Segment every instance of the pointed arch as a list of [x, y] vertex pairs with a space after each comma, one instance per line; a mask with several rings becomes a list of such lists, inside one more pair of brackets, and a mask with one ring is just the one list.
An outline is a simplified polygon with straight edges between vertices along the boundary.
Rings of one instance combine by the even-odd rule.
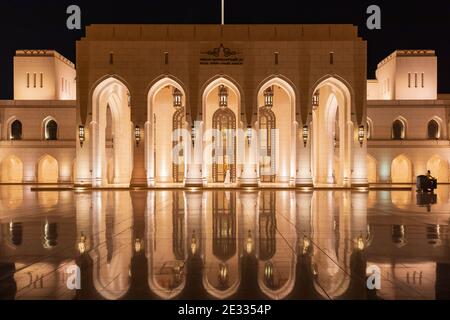
[[427, 124], [427, 139], [431, 139], [436, 140], [440, 139], [442, 135], [442, 130], [443, 126], [442, 125], [442, 121], [439, 117], [435, 116], [430, 119], [429, 120]]
[[[146, 129], [146, 158], [147, 178], [149, 181], [164, 182], [183, 182], [186, 169], [186, 161], [184, 161], [185, 151], [185, 145], [188, 133], [184, 130], [187, 124], [186, 109], [187, 98], [184, 84], [179, 80], [172, 76], [164, 75], [154, 80], [149, 88], [147, 96], [147, 120], [145, 125]], [[181, 104], [174, 105], [174, 94], [181, 95]]]
[[[338, 185], [347, 187], [351, 185], [352, 171], [352, 146], [354, 142], [353, 124], [351, 114], [353, 107], [351, 90], [347, 83], [340, 79], [333, 76], [326, 76], [317, 83], [311, 93], [311, 101], [315, 100], [317, 103], [314, 107], [313, 111], [312, 138], [312, 156], [313, 160], [312, 171], [314, 184], [318, 186], [325, 186]], [[336, 149], [335, 137], [339, 137], [338, 152], [339, 164], [340, 168], [337, 171], [334, 167], [335, 147]], [[365, 173], [365, 164], [357, 163], [364, 168], [358, 168], [357, 172]], [[335, 172], [339, 176], [332, 176]]]
[[406, 139], [407, 133], [407, 122], [405, 118], [401, 116], [398, 116], [392, 123], [391, 138], [394, 140], [402, 140]]
[[367, 154], [367, 163], [368, 181], [370, 183], [376, 183], [377, 181], [377, 162], [375, 158], [369, 154]]
[[126, 84], [114, 76], [110, 76], [97, 84], [92, 94], [92, 121], [90, 125], [91, 146], [92, 158], [92, 186], [97, 187], [108, 185], [107, 173], [106, 146], [107, 109], [109, 106], [111, 113], [114, 140], [113, 143], [114, 177], [112, 186], [129, 186], [133, 165], [133, 152], [131, 121], [131, 94]]
[[367, 139], [369, 140], [374, 138], [374, 125], [373, 121], [370, 117], [366, 117], [366, 125]]
[[412, 183], [412, 175], [413, 169], [411, 160], [404, 154], [401, 154], [394, 158], [391, 165], [391, 182], [394, 183]]
[[53, 157], [47, 154], [40, 158], [37, 164], [37, 179], [38, 183], [56, 183], [58, 182], [59, 172], [58, 161]]
[[58, 140], [58, 123], [56, 119], [52, 116], [47, 116], [42, 122], [42, 136], [44, 140]]
[[1, 169], [1, 183], [23, 183], [23, 164], [20, 158], [14, 155], [10, 155], [3, 159]]
[[[297, 121], [296, 117], [298, 96], [294, 85], [287, 78], [279, 76], [273, 76], [264, 80], [258, 87], [257, 97], [258, 115], [258, 119], [261, 143], [270, 142], [267, 146], [266, 150], [260, 150], [266, 154], [260, 154], [260, 173], [261, 181], [272, 182], [289, 182], [294, 180], [296, 176], [296, 139]], [[271, 91], [273, 104], [267, 107], [264, 96], [267, 90]], [[269, 119], [273, 119], [273, 128], [272, 136], [268, 136], [269, 132], [267, 125]], [[266, 120], [266, 126], [262, 121]], [[270, 170], [264, 170], [265, 168]]]
[[427, 162], [427, 170], [430, 170], [432, 176], [436, 178], [438, 182], [442, 182], [446, 183], [449, 182], [449, 168], [448, 161], [440, 156], [436, 154], [435, 153]]

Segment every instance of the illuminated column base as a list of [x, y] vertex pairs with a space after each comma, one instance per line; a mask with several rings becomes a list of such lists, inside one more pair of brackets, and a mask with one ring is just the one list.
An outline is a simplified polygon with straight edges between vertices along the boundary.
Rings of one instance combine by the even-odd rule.
[[184, 184], [187, 187], [202, 187], [203, 185], [202, 169], [202, 165], [200, 164], [189, 164], [188, 167], [186, 176]]
[[155, 181], [153, 177], [147, 177], [147, 186], [150, 187], [154, 187], [155, 185]]

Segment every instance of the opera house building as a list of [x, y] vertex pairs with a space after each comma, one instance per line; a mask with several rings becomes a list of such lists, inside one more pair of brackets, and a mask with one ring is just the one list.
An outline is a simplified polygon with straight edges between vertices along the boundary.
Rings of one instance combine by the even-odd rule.
[[[450, 125], [450, 94], [437, 93], [438, 58], [432, 48], [402, 48], [391, 53], [377, 65], [376, 79], [367, 79], [367, 45], [354, 25], [90, 25], [76, 45], [76, 61], [70, 61], [54, 50], [19, 49], [14, 58], [14, 100], [0, 100], [0, 299], [249, 299], [450, 299], [449, 198]], [[416, 192], [416, 177], [429, 172], [438, 182], [433, 192]], [[67, 268], [73, 264], [81, 270], [81, 287], [74, 291], [66, 286]], [[367, 268], [373, 266], [381, 270], [381, 288], [366, 288]]]

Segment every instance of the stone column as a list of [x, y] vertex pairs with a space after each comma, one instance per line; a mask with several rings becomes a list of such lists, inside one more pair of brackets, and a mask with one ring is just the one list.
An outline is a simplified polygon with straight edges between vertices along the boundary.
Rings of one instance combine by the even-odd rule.
[[247, 140], [244, 144], [244, 169], [240, 177], [239, 181], [239, 185], [243, 187], [257, 187], [258, 185], [257, 162], [257, 137], [255, 136], [256, 132], [252, 128], [250, 138], [247, 134], [246, 140]]
[[297, 151], [296, 153], [297, 157], [296, 185], [296, 187], [311, 187], [313, 186], [311, 166], [311, 126], [308, 126], [308, 138], [305, 145], [303, 139], [303, 127], [297, 128], [297, 137], [296, 135]]
[[[185, 187], [203, 187], [203, 178], [202, 174], [203, 160], [202, 151], [203, 135], [201, 122], [195, 122], [195, 135], [193, 143], [186, 143], [185, 146], [185, 150], [190, 152], [185, 152], [185, 159], [187, 167], [185, 177]], [[192, 132], [191, 135], [192, 138]]]

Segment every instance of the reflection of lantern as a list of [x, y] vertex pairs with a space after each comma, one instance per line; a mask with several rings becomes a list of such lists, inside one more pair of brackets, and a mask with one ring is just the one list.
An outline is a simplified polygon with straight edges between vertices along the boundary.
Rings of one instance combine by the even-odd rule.
[[85, 253], [87, 248], [86, 245], [86, 238], [83, 233], [81, 233], [80, 240], [80, 242], [78, 244], [78, 249], [80, 254], [81, 254]]
[[192, 236], [191, 243], [191, 251], [192, 255], [195, 255], [197, 250], [197, 240], [196, 236], [195, 231], [194, 229]]
[[313, 109], [316, 109], [319, 105], [319, 90], [316, 90], [313, 95], [312, 99], [312, 103]]
[[361, 235], [357, 238], [356, 243], [356, 248], [361, 251], [364, 250], [365, 245], [364, 242], [362, 235]]
[[136, 146], [138, 146], [141, 138], [141, 131], [139, 126], [136, 126], [135, 129], [135, 136]]
[[308, 252], [310, 245], [310, 241], [308, 237], [306, 236], [304, 236], [303, 239], [303, 254], [306, 254]]
[[219, 106], [222, 107], [227, 107], [228, 99], [228, 93], [227, 89], [224, 85], [220, 85], [219, 90]]
[[221, 262], [219, 269], [219, 281], [221, 285], [226, 286], [228, 282], [228, 268], [226, 264], [222, 263]]
[[360, 144], [361, 148], [362, 147], [364, 139], [364, 132], [365, 130], [363, 125], [361, 125], [360, 127], [359, 125], [358, 136], [358, 140]]
[[272, 107], [273, 105], [273, 97], [274, 95], [272, 87], [268, 87], [264, 92], [264, 103], [265, 107]]
[[302, 131], [302, 135], [304, 146], [305, 147], [306, 147], [308, 139], [309, 134], [309, 130], [307, 125], [306, 125], [304, 126], [303, 127]]
[[80, 125], [79, 127], [78, 134], [80, 143], [80, 147], [83, 147], [83, 144], [85, 140], [85, 130], [84, 126]]
[[57, 229], [57, 225], [56, 223], [52, 223], [46, 222], [44, 228], [44, 233], [43, 246], [45, 249], [49, 249], [55, 247], [57, 244], [57, 236], [58, 238]]
[[248, 231], [248, 236], [246, 244], [246, 250], [247, 254], [251, 254], [253, 250], [253, 242], [251, 230]]
[[180, 90], [176, 88], [173, 91], [173, 106], [176, 108], [178, 108], [182, 106], [182, 94]]
[[270, 262], [266, 262], [264, 268], [264, 280], [265, 284], [270, 288], [273, 288], [274, 286], [274, 279], [273, 268], [273, 264]]
[[135, 248], [135, 252], [138, 253], [142, 250], [142, 242], [138, 237], [137, 239], [136, 237], [134, 246]]

